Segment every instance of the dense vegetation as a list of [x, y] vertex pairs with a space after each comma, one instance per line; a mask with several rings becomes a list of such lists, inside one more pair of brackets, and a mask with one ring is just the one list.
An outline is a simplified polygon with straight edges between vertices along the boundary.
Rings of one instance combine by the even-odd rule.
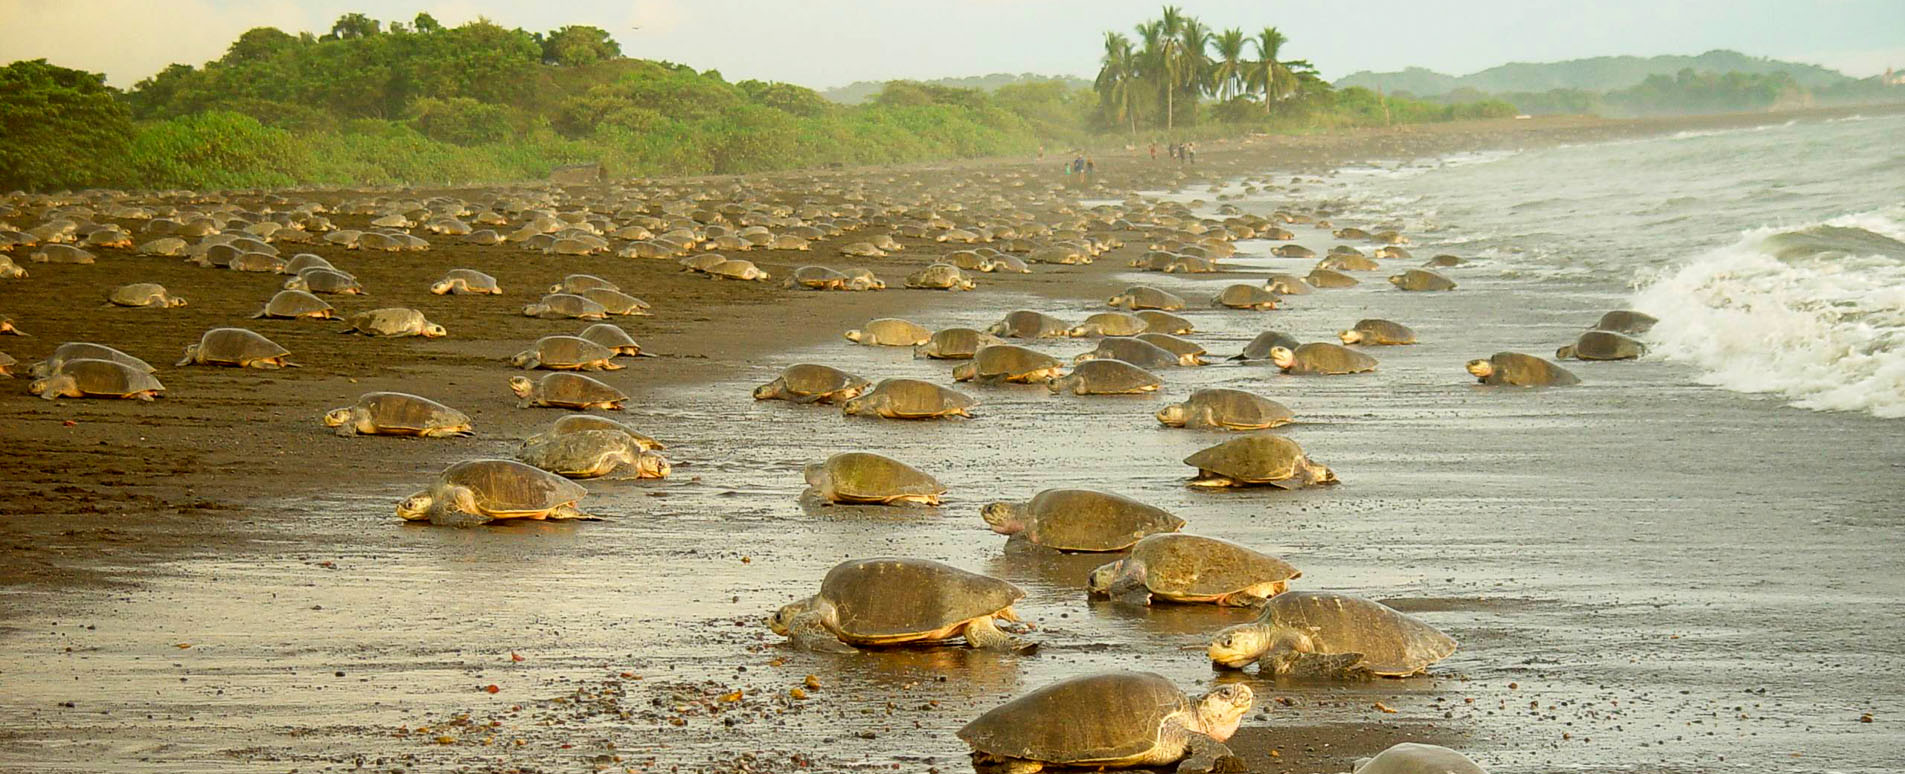
[[1283, 58], [1282, 50], [1289, 40], [1275, 27], [1266, 27], [1252, 36], [1237, 28], [1215, 31], [1174, 6], [1165, 6], [1160, 18], [1136, 25], [1136, 40], [1118, 31], [1106, 31], [1101, 67], [1094, 84], [1100, 100], [1094, 119], [1100, 130], [1125, 130], [1134, 140], [1143, 129], [1161, 130], [1166, 138], [1183, 137], [1185, 127], [1216, 124], [1219, 132], [1233, 132], [1240, 128], [1278, 131], [1506, 116], [1515, 115], [1515, 107], [1505, 102], [1484, 100], [1442, 104], [1410, 99], [1393, 99], [1360, 87], [1337, 90], [1320, 78], [1309, 61]]
[[1764, 75], [1784, 73], [1800, 86], [1808, 88], [1830, 87], [1853, 80], [1837, 71], [1815, 65], [1755, 57], [1728, 50], [1714, 50], [1696, 56], [1666, 55], [1649, 57], [1610, 56], [1541, 63], [1509, 63], [1460, 77], [1419, 68], [1384, 73], [1361, 71], [1335, 81], [1338, 87], [1358, 86], [1392, 93], [1405, 92], [1429, 98], [1465, 89], [1486, 94], [1539, 93], [1555, 90], [1602, 92], [1633, 88], [1653, 76], [1674, 77], [1678, 72], [1759, 74]]
[[[1091, 82], [1081, 78], [1066, 76], [1048, 76], [1031, 73], [1016, 74], [997, 73], [988, 75], [942, 78], [919, 81], [929, 85], [994, 92], [1008, 86], [1059, 82], [1067, 89], [1074, 90], [1090, 88]], [[863, 103], [873, 98], [884, 88], [888, 81], [859, 81], [844, 86], [822, 90], [821, 95], [832, 101], [850, 105]]]

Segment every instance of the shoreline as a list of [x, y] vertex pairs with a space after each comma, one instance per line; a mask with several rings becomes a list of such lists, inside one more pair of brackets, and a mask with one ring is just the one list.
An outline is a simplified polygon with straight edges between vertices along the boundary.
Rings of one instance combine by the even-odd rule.
[[[42, 403], [15, 390], [6, 444], [38, 451], [0, 501], [0, 512], [15, 514], [0, 583], [12, 603], [0, 611], [0, 626], [21, 646], [0, 673], [16, 674], [50, 642], [66, 641], [139, 687], [159, 690], [168, 681], [137, 661], [169, 659], [163, 639], [202, 640], [194, 658], [217, 659], [220, 647], [243, 654], [236, 663], [206, 662], [195, 675], [235, 674], [273, 658], [277, 641], [199, 634], [165, 619], [134, 632], [162, 601], [152, 594], [182, 584], [195, 595], [220, 593], [219, 576], [262, 572], [287, 589], [350, 583], [359, 573], [373, 576], [394, 545], [439, 560], [459, 538], [346, 516], [379, 511], [458, 457], [501, 453], [557, 413], [515, 409], [500, 384], [510, 372], [497, 362], [531, 337], [576, 326], [523, 319], [513, 310], [553, 277], [572, 271], [612, 276], [657, 307], [655, 318], [618, 318], [645, 347], [663, 355], [607, 377], [635, 396], [627, 419], [666, 441], [683, 435], [703, 441], [677, 445], [680, 481], [651, 487], [608, 484], [608, 491], [650, 498], [672, 518], [688, 520], [726, 494], [694, 495], [741, 468], [780, 462], [745, 444], [724, 455], [704, 437], [732, 411], [799, 428], [775, 407], [728, 408], [734, 385], [768, 380], [786, 353], [812, 350], [873, 316], [943, 319], [993, 293], [1061, 300], [1098, 299], [1119, 288], [1124, 260], [1144, 248], [1133, 243], [1087, 267], [1040, 266], [1032, 275], [982, 275], [978, 294], [899, 290], [897, 279], [953, 247], [903, 239], [910, 249], [885, 260], [842, 259], [830, 252], [851, 238], [817, 244], [814, 253], [760, 252], [745, 255], [779, 277], [801, 263], [873, 267], [896, 289], [855, 294], [784, 291], [773, 284], [722, 282], [681, 274], [672, 263], [595, 257], [554, 259], [446, 245], [426, 253], [380, 256], [317, 248], [372, 287], [375, 302], [455, 311], [451, 338], [432, 341], [340, 339], [333, 323], [259, 323], [256, 327], [292, 349], [304, 370], [266, 373], [161, 368], [174, 396], [147, 407], [108, 401]], [[234, 275], [193, 295], [193, 307], [162, 313], [173, 331], [151, 330], [149, 313], [68, 303], [121, 281], [159, 281], [197, 290], [208, 275], [169, 259], [124, 258], [89, 267], [45, 267], [24, 284], [7, 284], [9, 312], [36, 338], [4, 343], [25, 363], [62, 340], [94, 337], [164, 364], [193, 333], [252, 309], [281, 278]], [[1202, 186], [1239, 170], [1324, 171], [1359, 161], [1464, 152], [1481, 143], [1557, 144], [1784, 122], [1789, 114], [1750, 114], [1689, 121], [1479, 124], [1436, 132], [1392, 131], [1204, 148], [1194, 169], [1100, 165], [1099, 187], [1107, 191]], [[476, 419], [478, 437], [429, 442], [335, 438], [315, 423], [320, 412], [374, 389], [405, 389], [443, 396]], [[1353, 756], [1357, 737], [1462, 739], [1462, 724], [1439, 724], [1414, 711], [1391, 727], [1341, 724], [1270, 740], [1259, 722], [1237, 744], [1257, 751], [1287, 745], [1285, 764], [1307, 770]], [[1045, 170], [1034, 162], [989, 161], [920, 168], [781, 173], [772, 177], [833, 183], [906, 173], [925, 186], [984, 185]], [[462, 264], [499, 261], [493, 272], [511, 293], [498, 299], [441, 299], [422, 294], [416, 279]], [[732, 577], [733, 545], [675, 546], [667, 556], [709, 573], [711, 588]], [[648, 655], [596, 652], [565, 657], [558, 659], [540, 696], [604, 663], [650, 659]], [[73, 715], [37, 704], [21, 709], [32, 721], [0, 739], [73, 741], [49, 730]], [[511, 545], [494, 562], [590, 531], [497, 530], [495, 542]], [[1448, 686], [1377, 685], [1350, 689], [1338, 701], [1361, 708], [1394, 692], [1426, 695]], [[645, 514], [617, 519], [642, 538], [670, 546], [694, 535], [642, 524]], [[741, 520], [735, 529], [772, 532], [774, 517], [738, 503], [717, 515]], [[739, 597], [714, 615], [746, 619], [759, 599]], [[314, 663], [349, 661], [346, 643], [326, 643]], [[457, 659], [433, 649], [423, 668], [456, 670]], [[536, 595], [497, 590], [505, 607], [535, 604]], [[944, 430], [948, 438], [976, 442], [976, 423]], [[105, 624], [112, 636], [70, 631], [72, 621]], [[588, 558], [613, 564], [617, 546], [594, 545]], [[411, 696], [409, 706], [465, 702], [459, 698]], [[976, 492], [946, 517], [963, 527]], [[848, 437], [888, 432], [856, 423], [837, 432]], [[698, 630], [718, 645], [755, 642]], [[399, 681], [417, 664], [397, 663], [384, 674]], [[1069, 578], [1070, 564], [1033, 569]], [[814, 438], [759, 442], [810, 447]], [[710, 180], [667, 181], [685, 191]], [[228, 746], [241, 749], [254, 741], [241, 732]], [[1296, 744], [1329, 750], [1306, 759]], [[830, 539], [851, 542], [854, 531], [840, 529]], [[699, 743], [719, 745], [719, 727]], [[676, 669], [655, 660], [644, 671]], [[340, 685], [347, 701], [366, 698]], [[111, 697], [86, 697], [88, 710]], [[698, 504], [677, 513], [675, 499]], [[356, 732], [325, 732], [348, 742]], [[208, 623], [186, 611], [183, 622]]]

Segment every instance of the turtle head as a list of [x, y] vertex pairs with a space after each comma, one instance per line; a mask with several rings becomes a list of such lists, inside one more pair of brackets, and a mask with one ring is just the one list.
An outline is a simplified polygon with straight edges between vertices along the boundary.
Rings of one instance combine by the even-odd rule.
[[1124, 570], [1128, 560], [1118, 560], [1099, 566], [1090, 573], [1087, 580], [1088, 593], [1097, 596], [1108, 596], [1119, 577], [1124, 574]]
[[1293, 366], [1295, 362], [1294, 353], [1292, 349], [1285, 347], [1277, 346], [1279, 347], [1272, 347], [1268, 354], [1271, 361], [1279, 368], [1289, 368]]
[[782, 378], [760, 386], [754, 389], [752, 395], [755, 400], [763, 400], [772, 399], [781, 393]]
[[180, 308], [189, 305], [186, 299], [178, 297], [172, 297], [168, 299], [167, 306], [169, 308]]
[[436, 499], [427, 491], [414, 494], [399, 502], [396, 508], [397, 515], [402, 519], [411, 521], [426, 520]]
[[1166, 406], [1155, 413], [1156, 419], [1163, 425], [1174, 427], [1182, 427], [1187, 423], [1188, 411], [1185, 404], [1180, 403]]
[[521, 376], [514, 376], [510, 378], [508, 383], [511, 390], [520, 398], [528, 398], [533, 392], [535, 388], [535, 383], [527, 377]]
[[1261, 624], [1250, 623], [1233, 626], [1220, 631], [1212, 640], [1207, 649], [1207, 653], [1213, 665], [1222, 668], [1241, 669], [1256, 660], [1270, 649], [1272, 639], [1269, 627]]
[[454, 284], [448, 280], [439, 280], [431, 285], [429, 290], [432, 294], [439, 295], [444, 295], [449, 293], [454, 288]]
[[536, 353], [533, 349], [518, 353], [510, 357], [508, 361], [510, 365], [521, 368], [527, 365], [535, 357]]
[[36, 396], [44, 395], [47, 391], [51, 377], [40, 379], [32, 381], [29, 385], [29, 393]]
[[282, 288], [288, 290], [295, 290], [304, 291], [308, 290], [308, 285], [306, 281], [301, 275], [288, 280], [283, 284]]
[[812, 599], [787, 604], [780, 608], [766, 620], [767, 625], [774, 633], [783, 636], [790, 636], [794, 619], [808, 610], [811, 606]]
[[638, 478], [652, 478], [657, 479], [666, 478], [672, 471], [671, 463], [662, 455], [644, 452], [638, 455], [635, 465]]
[[447, 336], [447, 329], [440, 324], [432, 323], [426, 323], [422, 329], [422, 335], [428, 338], [438, 338]]
[[848, 340], [856, 343], [861, 342], [864, 337], [864, 335], [862, 331], [858, 329], [853, 329], [845, 332], [844, 337]]
[[955, 381], [963, 381], [976, 378], [978, 372], [977, 365], [970, 363], [965, 363], [954, 368], [952, 374]]
[[328, 411], [323, 418], [323, 423], [328, 427], [338, 427], [343, 425], [352, 420], [354, 412], [352, 408], [341, 408]]
[[1019, 505], [1007, 502], [994, 502], [981, 507], [981, 516], [993, 531], [1000, 534], [1011, 535], [1021, 532], [1025, 526], [1024, 519]]
[[1492, 361], [1488, 359], [1477, 359], [1469, 361], [1466, 365], [1467, 371], [1479, 379], [1488, 379], [1494, 372], [1494, 365]]
[[1342, 331], [1337, 335], [1344, 345], [1354, 345], [1362, 342], [1365, 337], [1363, 332], [1359, 330], [1352, 329]]
[[1405, 275], [1398, 274], [1387, 277], [1388, 282], [1398, 287], [1402, 287], [1406, 279]]
[[524, 316], [535, 317], [539, 316], [547, 312], [549, 308], [548, 305], [540, 303], [525, 305], [522, 312]]
[[1574, 357], [1575, 349], [1575, 345], [1566, 345], [1556, 349], [1555, 356], [1556, 359], [1568, 359]]
[[1314, 462], [1306, 457], [1298, 461], [1299, 466], [1304, 470], [1304, 477], [1308, 479], [1308, 483], [1312, 485], [1337, 483], [1338, 479], [1333, 470], [1323, 464]]
[[1234, 683], [1217, 687], [1198, 701], [1195, 712], [1198, 724], [1203, 733], [1220, 742], [1228, 740], [1235, 732], [1243, 717], [1254, 704], [1254, 692], [1246, 685]]
[[564, 284], [558, 283], [551, 286], [548, 293], [555, 294], [568, 292], [565, 288]]
[[843, 415], [860, 415], [867, 405], [869, 397], [865, 396], [859, 396], [845, 401], [842, 405], [842, 411]]
[[1066, 331], [1067, 336], [1073, 338], [1082, 338], [1090, 336], [1097, 332], [1097, 328], [1093, 326], [1080, 325], [1071, 328]]

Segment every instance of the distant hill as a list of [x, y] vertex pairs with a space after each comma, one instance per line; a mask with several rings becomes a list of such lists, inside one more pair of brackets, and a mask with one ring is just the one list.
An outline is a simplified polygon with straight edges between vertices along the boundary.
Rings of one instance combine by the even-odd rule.
[[[934, 79], [920, 82], [931, 85], [982, 90], [988, 92], [994, 91], [1001, 87], [1020, 83], [1058, 81], [1073, 89], [1092, 87], [1092, 81], [1072, 76], [1050, 76], [1027, 73], [1019, 74], [997, 73], [989, 75]], [[877, 94], [885, 85], [886, 81], [860, 81], [845, 86], [819, 91], [826, 99], [843, 104], [858, 104]]]
[[1509, 63], [1460, 77], [1420, 68], [1384, 73], [1360, 71], [1334, 82], [1339, 87], [1359, 86], [1391, 92], [1405, 91], [1420, 96], [1435, 96], [1466, 88], [1486, 93], [1541, 92], [1557, 89], [1604, 91], [1633, 87], [1652, 75], [1671, 76], [1684, 69], [1715, 73], [1738, 72], [1752, 74], [1788, 73], [1801, 87], [1828, 87], [1854, 80], [1846, 75], [1821, 66], [1756, 57], [1729, 50], [1713, 50], [1697, 56], [1671, 55], [1648, 57], [1624, 56], [1598, 57], [1547, 63]]

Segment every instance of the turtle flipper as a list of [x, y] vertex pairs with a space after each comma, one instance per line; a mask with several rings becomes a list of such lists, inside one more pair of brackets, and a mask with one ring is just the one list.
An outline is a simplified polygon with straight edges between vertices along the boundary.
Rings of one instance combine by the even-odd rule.
[[1188, 755], [1180, 764], [1177, 770], [1180, 774], [1215, 774], [1246, 771], [1242, 759], [1236, 755], [1224, 744], [1202, 734], [1193, 734], [1188, 743]]
[[1138, 606], [1150, 606], [1152, 599], [1152, 594], [1142, 577], [1134, 577], [1128, 573], [1117, 578], [1106, 591], [1106, 596], [1122, 604]]
[[794, 617], [788, 624], [790, 642], [797, 647], [815, 652], [828, 653], [858, 653], [857, 649], [839, 640], [837, 636], [823, 625], [821, 613], [815, 612], [807, 612]]
[[1367, 676], [1367, 669], [1362, 666], [1366, 660], [1364, 654], [1357, 652], [1332, 654], [1304, 653], [1293, 654], [1289, 658], [1286, 674], [1297, 678], [1320, 679], [1337, 679]]
[[1023, 655], [1029, 655], [1037, 650], [1039, 644], [1007, 634], [999, 629], [991, 616], [985, 616], [968, 622], [963, 631], [963, 635], [969, 646], [978, 649], [1008, 650]]

